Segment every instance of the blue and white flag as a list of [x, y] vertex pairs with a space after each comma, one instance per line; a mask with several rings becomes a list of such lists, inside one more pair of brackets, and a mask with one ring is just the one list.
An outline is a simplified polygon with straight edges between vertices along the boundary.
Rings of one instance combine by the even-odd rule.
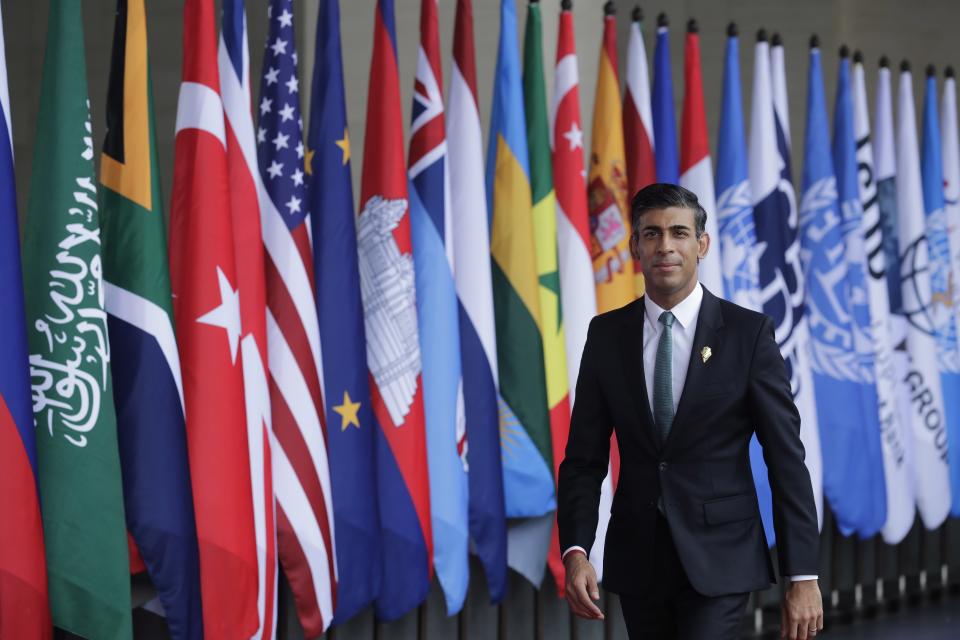
[[726, 298], [744, 307], [758, 311], [762, 309], [759, 290], [759, 253], [754, 222], [747, 163], [746, 139], [744, 129], [739, 66], [739, 41], [734, 31], [728, 38], [725, 61], [716, 173], [717, 213], [719, 228], [719, 242], [725, 293]]
[[[808, 330], [804, 312], [804, 287], [801, 263], [796, 200], [791, 179], [789, 141], [787, 124], [785, 82], [778, 102], [773, 88], [776, 81], [783, 79], [782, 51], [776, 56], [772, 55], [765, 34], [761, 33], [756, 46], [748, 162], [750, 187], [760, 260], [760, 287], [762, 308], [774, 321], [776, 338], [788, 369], [795, 401], [801, 416], [801, 438], [806, 452], [805, 463], [810, 474], [819, 522], [822, 527], [822, 479], [820, 446], [811, 374], [806, 349]], [[768, 542], [775, 545], [770, 488], [758, 441], [751, 442], [751, 458], [756, 484]], [[772, 71], [771, 59], [779, 62]]]
[[[956, 282], [947, 225], [956, 224], [956, 220], [948, 221], [944, 191], [939, 117], [937, 103], [937, 88], [934, 68], [930, 66], [927, 71], [922, 130], [921, 176], [925, 216], [931, 300], [925, 314], [931, 322], [936, 339], [938, 360], [946, 420], [947, 440], [946, 447], [957, 440], [950, 435], [960, 435], [960, 355], [958, 347], [953, 288]], [[952, 468], [951, 478], [960, 478], [960, 470]], [[954, 494], [960, 491], [960, 487], [950, 482]]]
[[898, 115], [896, 135], [896, 168], [898, 236], [900, 256], [901, 306], [899, 311], [907, 320], [907, 348], [912, 361], [908, 381], [915, 398], [921, 398], [925, 402], [914, 402], [911, 422], [914, 440], [917, 505], [926, 529], [935, 529], [944, 522], [950, 510], [950, 490], [948, 470], [946, 421], [937, 354], [938, 347], [935, 329], [932, 274], [929, 266], [933, 255], [927, 235], [928, 226], [925, 218], [911, 74], [908, 66], [901, 70], [898, 97]]
[[658, 24], [654, 56], [654, 74], [652, 94], [652, 103], [654, 138], [657, 142], [655, 154], [656, 176], [659, 183], [679, 184], [679, 159], [677, 143], [673, 88], [669, 46], [669, 29], [666, 16], [662, 12], [658, 18]]
[[[958, 132], [955, 76], [952, 68], [947, 67], [943, 90], [941, 120], [943, 180], [946, 218], [948, 222], [948, 230], [954, 278], [953, 282], [957, 282], [956, 278], [960, 273], [960, 138]], [[951, 514], [960, 517], [960, 430], [956, 422], [948, 419], [948, 455], [951, 478], [952, 501]], [[960, 301], [954, 288], [953, 306], [955, 319], [960, 320]]]
[[905, 356], [898, 359], [892, 342], [890, 303], [887, 287], [887, 270], [898, 268], [898, 261], [888, 262], [885, 250], [880, 205], [880, 195], [871, 142], [863, 63], [856, 56], [853, 71], [854, 132], [856, 139], [856, 160], [859, 167], [859, 194], [863, 213], [860, 230], [866, 252], [865, 275], [871, 318], [871, 334], [874, 351], [883, 465], [886, 492], [887, 518], [882, 530], [883, 540], [889, 544], [897, 544], [906, 536], [914, 522], [915, 514], [912, 467], [909, 453], [910, 435], [907, 422], [902, 419], [904, 410], [910, 411], [909, 388], [905, 382], [908, 366]]
[[459, 612], [465, 599], [469, 580], [468, 549], [468, 489], [465, 422], [457, 295], [454, 279], [454, 252], [449, 168], [447, 156], [436, 0], [423, 0], [421, 4], [421, 38], [414, 89], [409, 161], [411, 226], [420, 336], [429, 477], [434, 566], [445, 595], [448, 616]]
[[[824, 314], [826, 322], [819, 329], [826, 329], [830, 352], [838, 348], [849, 360], [850, 368], [845, 370], [833, 358], [828, 366], [858, 386], [859, 407], [854, 402], [852, 415], [862, 415], [860, 420], [842, 422], [840, 430], [827, 436], [826, 425], [821, 418], [821, 436], [825, 454], [835, 444], [841, 446], [839, 451], [829, 453], [833, 459], [843, 454], [846, 459], [840, 466], [840, 487], [845, 501], [850, 501], [853, 494], [863, 491], [856, 513], [862, 514], [862, 520], [853, 523], [862, 537], [869, 537], [879, 532], [886, 522], [886, 501], [883, 460], [880, 438], [879, 405], [876, 381], [875, 353], [871, 328], [871, 318], [865, 271], [865, 249], [861, 230], [863, 211], [859, 192], [851, 77], [849, 57], [843, 49], [840, 61], [834, 116], [833, 159], [840, 215], [841, 242], [845, 249], [845, 267], [844, 300], [829, 300], [831, 311]], [[840, 344], [831, 314], [845, 310], [849, 313], [849, 344]], [[834, 292], [838, 290], [836, 284], [827, 285], [822, 280], [817, 286], [808, 278], [811, 290]], [[825, 463], [825, 477], [833, 477], [833, 471]], [[852, 412], [832, 410], [831, 417]], [[835, 274], [844, 272], [843, 257]], [[838, 512], [837, 516], [842, 530], [843, 520]]]

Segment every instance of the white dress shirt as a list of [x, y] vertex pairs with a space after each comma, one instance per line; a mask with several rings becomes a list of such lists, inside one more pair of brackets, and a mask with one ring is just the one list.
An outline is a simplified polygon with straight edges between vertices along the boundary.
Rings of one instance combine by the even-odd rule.
[[[703, 289], [699, 281], [689, 295], [670, 310], [675, 318], [672, 328], [672, 382], [673, 408], [675, 414], [683, 391], [688, 368], [698, 320], [703, 298]], [[643, 364], [646, 390], [651, 413], [654, 411], [653, 400], [654, 373], [658, 346], [661, 334], [666, 328], [659, 320], [660, 315], [667, 310], [656, 304], [649, 296], [644, 296]], [[796, 581], [817, 579], [816, 575], [786, 576], [791, 581]], [[587, 555], [583, 547], [573, 546], [565, 550], [562, 557], [577, 549]]]
[[[703, 296], [703, 288], [698, 282], [692, 292], [682, 301], [670, 310], [676, 319], [672, 327], [672, 389], [673, 409], [675, 415], [684, 386]], [[648, 402], [653, 413], [654, 378], [657, 350], [662, 333], [666, 328], [658, 319], [665, 310], [656, 303], [647, 295], [644, 300], [643, 362], [644, 373]]]

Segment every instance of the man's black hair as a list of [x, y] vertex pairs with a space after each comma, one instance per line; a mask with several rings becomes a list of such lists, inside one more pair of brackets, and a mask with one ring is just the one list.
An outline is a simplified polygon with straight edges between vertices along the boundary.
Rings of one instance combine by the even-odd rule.
[[681, 208], [688, 208], [694, 210], [695, 235], [698, 239], [704, 234], [708, 214], [700, 204], [696, 194], [681, 186], [668, 183], [654, 183], [640, 190], [633, 198], [631, 204], [631, 220], [634, 233], [639, 233], [640, 219], [645, 212], [652, 210], [674, 207]]

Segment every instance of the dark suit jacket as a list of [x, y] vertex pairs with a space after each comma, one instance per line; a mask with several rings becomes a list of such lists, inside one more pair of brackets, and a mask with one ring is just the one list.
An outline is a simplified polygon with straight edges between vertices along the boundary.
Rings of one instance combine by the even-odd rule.
[[[720, 299], [705, 289], [685, 383], [670, 434], [662, 445], [655, 427], [645, 384], [643, 360], [644, 299], [592, 319], [581, 363], [566, 454], [559, 471], [558, 519], [561, 549], [577, 545], [589, 551], [595, 538], [601, 482], [607, 472], [611, 432], [615, 429], [622, 462], [607, 532], [602, 579], [605, 587], [613, 592], [640, 595], [652, 586], [652, 568], [659, 541], [655, 539], [657, 504], [660, 497], [676, 549], [693, 587], [706, 597], [766, 589], [775, 578], [761, 521], [749, 457], [749, 443], [754, 430], [762, 444], [772, 490], [781, 575], [814, 575], [818, 573], [818, 527], [812, 488], [799, 435], [800, 417], [793, 402], [787, 371], [776, 342], [771, 318]], [[712, 356], [705, 363], [700, 352], [710, 346]]]

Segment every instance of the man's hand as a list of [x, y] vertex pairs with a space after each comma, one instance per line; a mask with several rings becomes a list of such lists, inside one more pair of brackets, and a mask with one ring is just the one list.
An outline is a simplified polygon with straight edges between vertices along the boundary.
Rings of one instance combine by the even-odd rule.
[[823, 608], [821, 594], [816, 580], [793, 581], [787, 589], [781, 609], [781, 638], [788, 638], [792, 640], [805, 640], [815, 637], [817, 633], [823, 629]]
[[599, 599], [599, 591], [595, 571], [584, 553], [575, 550], [570, 552], [564, 560], [566, 572], [566, 598], [572, 611], [581, 618], [603, 620], [604, 618], [603, 612], [592, 602]]

